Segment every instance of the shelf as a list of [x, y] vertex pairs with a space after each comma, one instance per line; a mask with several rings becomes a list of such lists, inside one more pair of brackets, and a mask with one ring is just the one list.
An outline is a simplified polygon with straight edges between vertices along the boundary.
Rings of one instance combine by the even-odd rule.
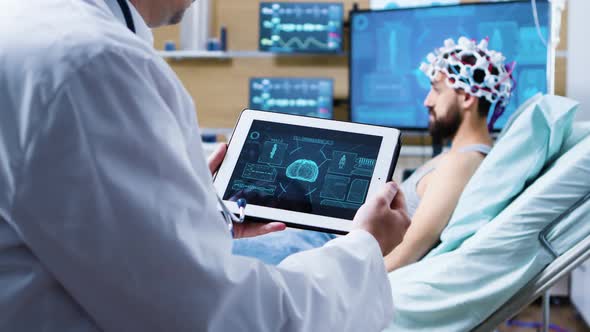
[[168, 59], [174, 59], [178, 60], [187, 59], [198, 59], [200, 58], [205, 59], [209, 58], [216, 59], [220, 59], [229, 58], [228, 52], [216, 51], [158, 51], [157, 53], [162, 57]]
[[236, 58], [262, 58], [295, 57], [344, 57], [348, 56], [344, 52], [340, 53], [299, 53], [295, 54], [287, 53], [278, 53], [254, 51], [203, 51], [182, 50], [178, 51], [158, 51], [157, 53], [162, 57], [166, 59], [178, 60], [201, 59], [213, 59], [228, 60]]

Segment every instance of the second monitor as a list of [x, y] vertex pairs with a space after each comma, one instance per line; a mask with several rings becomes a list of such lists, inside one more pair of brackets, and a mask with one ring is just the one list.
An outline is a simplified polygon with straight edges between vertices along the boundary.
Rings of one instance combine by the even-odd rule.
[[251, 78], [249, 87], [250, 95], [249, 108], [254, 109], [315, 117], [329, 119], [333, 118], [333, 80], [328, 78]]
[[342, 51], [343, 14], [343, 3], [333, 3], [263, 2], [260, 5], [260, 33], [259, 50], [280, 53], [338, 53]]

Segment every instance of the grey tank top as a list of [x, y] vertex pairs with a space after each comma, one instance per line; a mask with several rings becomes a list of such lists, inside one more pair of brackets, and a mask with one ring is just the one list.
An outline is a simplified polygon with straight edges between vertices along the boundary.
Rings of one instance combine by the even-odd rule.
[[[437, 165], [436, 163], [418, 168], [408, 179], [403, 182], [400, 186], [405, 196], [407, 209], [410, 219], [414, 215], [420, 203], [421, 199], [417, 192], [417, 185], [425, 176], [435, 170]], [[482, 144], [475, 144], [473, 145], [466, 146], [458, 150], [460, 153], [471, 152], [478, 152], [486, 156], [488, 155], [491, 150], [490, 146]]]

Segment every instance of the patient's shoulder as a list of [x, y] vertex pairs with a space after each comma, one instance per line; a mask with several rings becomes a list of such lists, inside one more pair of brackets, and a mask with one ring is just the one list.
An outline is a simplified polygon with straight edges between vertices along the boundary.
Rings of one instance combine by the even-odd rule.
[[478, 165], [485, 159], [485, 155], [478, 151], [461, 151], [459, 149], [455, 150], [451, 150], [447, 153], [446, 160], [452, 162], [469, 165], [474, 164]]
[[441, 159], [436, 171], [437, 175], [451, 177], [450, 180], [456, 177], [461, 178], [470, 178], [477, 169], [485, 157], [485, 156], [478, 152], [464, 152], [452, 150], [445, 154], [445, 158]]

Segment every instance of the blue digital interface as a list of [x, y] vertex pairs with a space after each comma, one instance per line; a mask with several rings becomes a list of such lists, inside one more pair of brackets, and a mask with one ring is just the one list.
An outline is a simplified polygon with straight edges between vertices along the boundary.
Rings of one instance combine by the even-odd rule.
[[333, 79], [293, 78], [250, 78], [250, 100], [249, 105], [251, 109], [270, 111], [299, 115], [330, 119], [333, 117]]
[[260, 5], [260, 29], [259, 50], [281, 53], [337, 53], [342, 51], [343, 5], [336, 3], [319, 3], [263, 2]]
[[254, 120], [223, 198], [234, 201], [244, 197], [249, 204], [276, 208], [299, 212], [352, 220], [357, 210], [365, 201], [371, 179], [382, 142], [382, 137], [369, 135]]
[[426, 62], [426, 56], [436, 48], [442, 47], [444, 40], [451, 38], [456, 41], [461, 35], [478, 40], [489, 37], [489, 48], [504, 53], [508, 63], [516, 61], [516, 68], [513, 75], [517, 83], [510, 102], [503, 116], [496, 122], [495, 129], [501, 129], [517, 107], [536, 93], [547, 91], [547, 48], [539, 37], [539, 33], [547, 40], [548, 35], [549, 5], [547, 1], [538, 0], [537, 5], [540, 31], [536, 29], [530, 1], [489, 3], [377, 11], [354, 12], [351, 17], [351, 121], [409, 129], [428, 129], [428, 113], [423, 104], [430, 88], [429, 79], [419, 70], [420, 62]]

